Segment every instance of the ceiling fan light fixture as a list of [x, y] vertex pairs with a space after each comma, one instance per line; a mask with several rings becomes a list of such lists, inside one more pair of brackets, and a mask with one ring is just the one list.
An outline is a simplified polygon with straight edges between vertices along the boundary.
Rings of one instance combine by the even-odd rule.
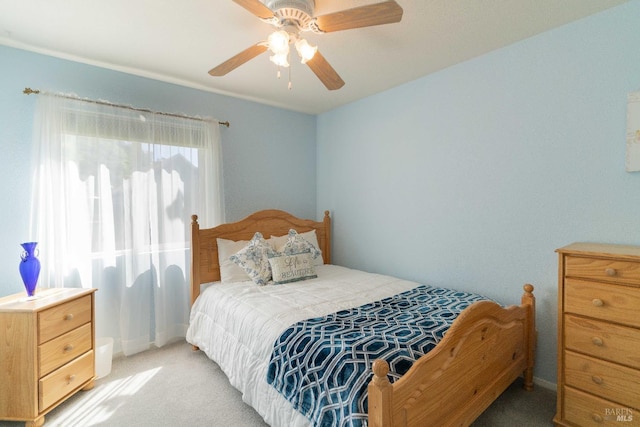
[[296, 49], [301, 59], [301, 64], [306, 64], [309, 59], [310, 61], [318, 50], [317, 46], [310, 45], [306, 39], [299, 38], [295, 43]]
[[283, 30], [279, 30], [281, 31], [276, 31], [270, 34], [267, 40], [269, 50], [275, 54], [273, 55], [287, 55], [289, 51], [290, 34]]
[[270, 61], [280, 67], [285, 67], [283, 68], [289, 67], [288, 57], [288, 53], [279, 53], [271, 56], [269, 57]]

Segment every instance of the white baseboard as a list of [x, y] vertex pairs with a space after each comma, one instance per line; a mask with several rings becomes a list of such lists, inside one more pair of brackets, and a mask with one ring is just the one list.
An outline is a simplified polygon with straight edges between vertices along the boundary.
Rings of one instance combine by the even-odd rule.
[[534, 376], [533, 381], [534, 385], [536, 385], [549, 390], [556, 392], [557, 390], [557, 384]]

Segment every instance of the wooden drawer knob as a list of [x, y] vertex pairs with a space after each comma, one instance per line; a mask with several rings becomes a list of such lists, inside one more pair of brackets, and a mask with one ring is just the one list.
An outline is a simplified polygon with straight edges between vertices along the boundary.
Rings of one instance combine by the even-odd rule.
[[603, 346], [603, 340], [599, 337], [593, 337], [592, 339], [592, 343], [597, 346]]
[[596, 299], [598, 298], [592, 300], [592, 302], [593, 306], [597, 307], [601, 307], [605, 304], [604, 303], [601, 299]]
[[69, 320], [73, 320], [74, 316], [72, 313], [71, 313], [64, 315], [64, 320], [71, 321]]
[[597, 376], [592, 376], [592, 381], [597, 384], [601, 385], [603, 383], [603, 379], [601, 377]]
[[592, 420], [598, 423], [602, 423], [603, 421], [603, 419], [601, 415], [597, 414], [592, 414]]
[[611, 277], [616, 276], [617, 272], [615, 269], [611, 268], [606, 268], [605, 271], [606, 275], [610, 276]]
[[74, 347], [72, 346], [74, 345], [68, 344], [63, 348], [64, 352], [68, 352], [72, 351]]
[[74, 374], [68, 376], [68, 383], [70, 384], [72, 382], [76, 379], [76, 375]]

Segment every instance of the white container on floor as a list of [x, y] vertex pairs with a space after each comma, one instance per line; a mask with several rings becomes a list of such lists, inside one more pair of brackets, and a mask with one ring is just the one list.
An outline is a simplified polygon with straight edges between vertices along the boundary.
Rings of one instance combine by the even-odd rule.
[[109, 337], [102, 338], [98, 338], [96, 341], [95, 368], [96, 377], [101, 378], [107, 375], [111, 372], [112, 363], [113, 345], [113, 338]]

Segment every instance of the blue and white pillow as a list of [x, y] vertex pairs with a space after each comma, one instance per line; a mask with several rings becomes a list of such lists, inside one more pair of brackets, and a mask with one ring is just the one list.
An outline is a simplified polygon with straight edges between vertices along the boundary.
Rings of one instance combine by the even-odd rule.
[[290, 229], [288, 234], [287, 243], [279, 251], [287, 255], [291, 255], [309, 251], [313, 260], [319, 259], [322, 260], [322, 252], [314, 245], [308, 241], [294, 229]]
[[256, 232], [253, 237], [243, 249], [230, 257], [232, 261], [244, 269], [253, 282], [259, 285], [267, 285], [271, 280], [272, 273], [269, 262], [269, 257], [277, 254], [266, 241], [260, 232]]

